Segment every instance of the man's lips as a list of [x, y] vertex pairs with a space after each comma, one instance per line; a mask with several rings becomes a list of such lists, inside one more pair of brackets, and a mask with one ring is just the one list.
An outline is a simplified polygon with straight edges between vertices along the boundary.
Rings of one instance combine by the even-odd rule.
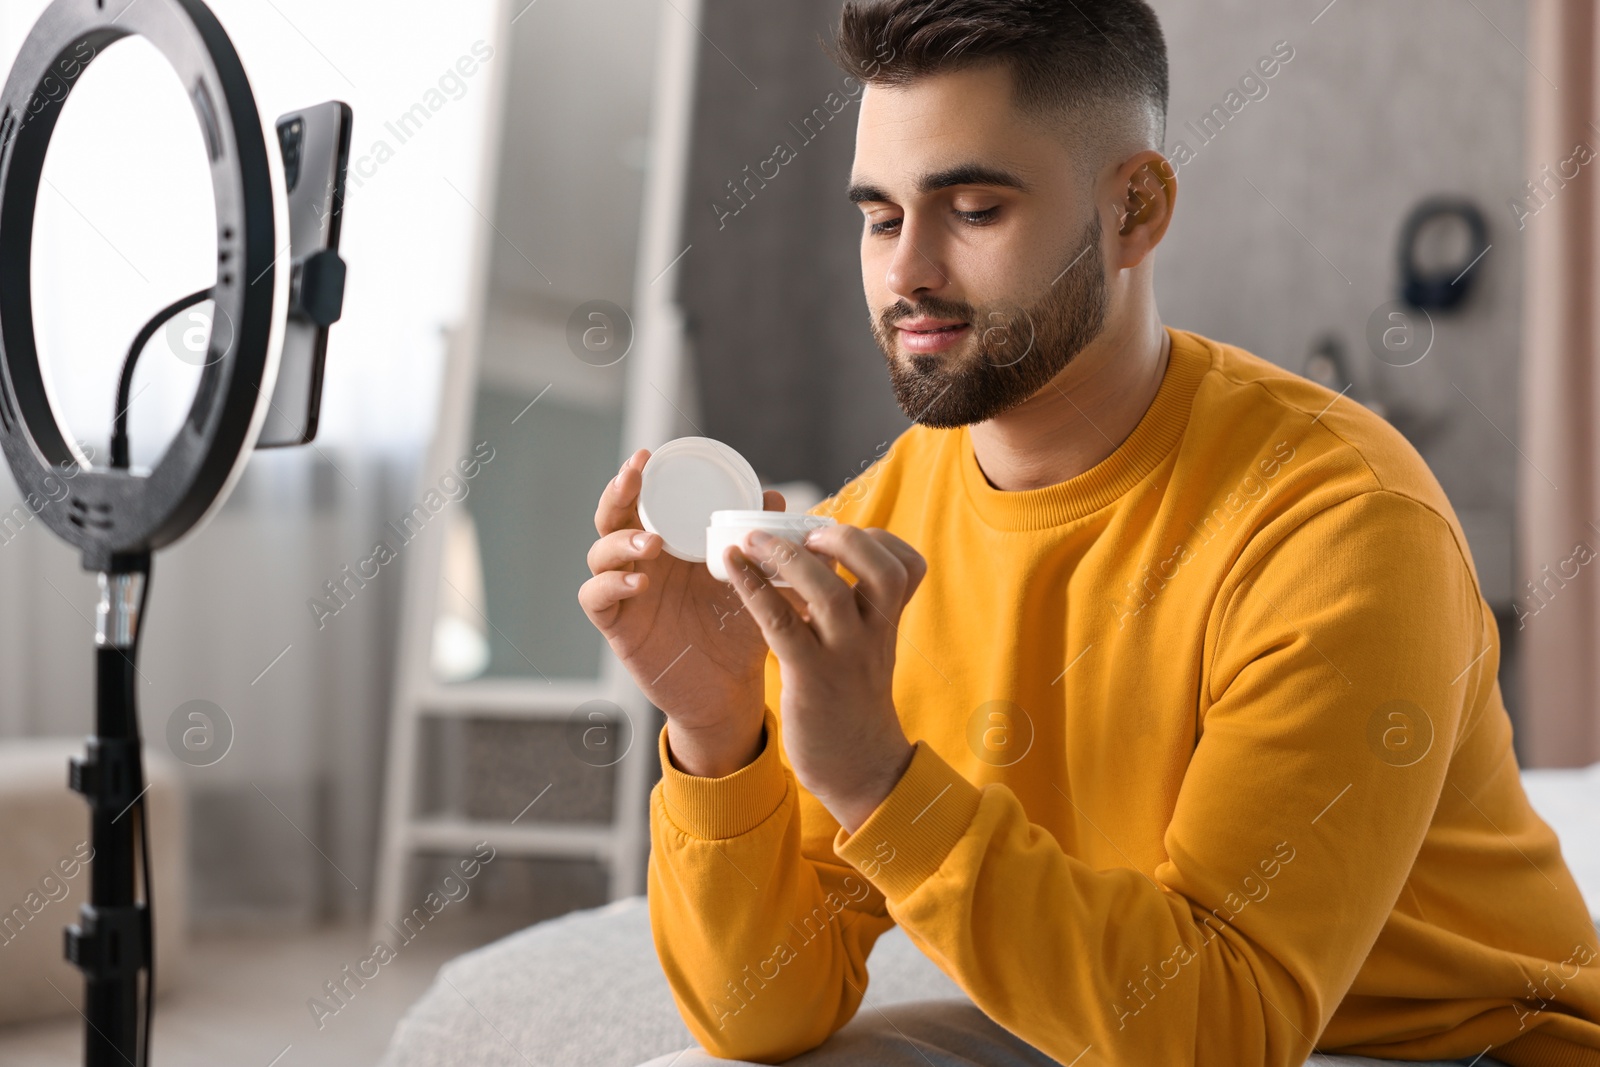
[[919, 318], [908, 320], [895, 324], [905, 348], [909, 351], [917, 353], [929, 353], [941, 351], [952, 347], [965, 337], [970, 329], [970, 324], [959, 320], [943, 320]]

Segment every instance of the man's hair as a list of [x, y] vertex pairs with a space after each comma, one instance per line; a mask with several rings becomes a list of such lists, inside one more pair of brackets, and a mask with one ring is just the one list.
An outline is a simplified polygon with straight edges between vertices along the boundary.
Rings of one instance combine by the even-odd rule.
[[1145, 0], [846, 0], [834, 39], [823, 47], [841, 68], [865, 82], [898, 87], [929, 76], [1001, 60], [1013, 71], [1014, 102], [1023, 113], [1056, 121], [1084, 122], [1083, 108], [1101, 110], [1083, 131], [1101, 142], [1133, 138], [1159, 150], [1164, 145], [1169, 79], [1165, 42], [1156, 14]]

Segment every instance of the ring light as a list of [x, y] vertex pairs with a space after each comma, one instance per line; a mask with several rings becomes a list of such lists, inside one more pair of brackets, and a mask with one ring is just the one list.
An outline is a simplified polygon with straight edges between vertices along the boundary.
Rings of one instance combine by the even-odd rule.
[[[0, 445], [30, 508], [51, 530], [80, 551], [85, 569], [101, 572], [96, 632], [96, 718], [85, 756], [71, 760], [68, 784], [89, 801], [93, 848], [89, 900], [64, 935], [65, 955], [83, 971], [86, 1067], [148, 1064], [155, 971], [149, 840], [135, 684], [137, 654], [152, 554], [203, 524], [232, 490], [260, 435], [276, 382], [296, 268], [277, 266], [279, 234], [290, 232], [287, 187], [279, 141], [263, 123], [241, 61], [223, 28], [202, 0], [53, 0], [30, 32], [0, 94]], [[148, 476], [127, 471], [125, 413], [117, 412], [111, 469], [84, 469], [52, 412], [32, 320], [32, 245], [39, 188], [50, 139], [77, 80], [104, 48], [129, 35], [148, 39], [176, 71], [200, 123], [211, 173], [217, 229], [216, 284], [169, 307], [155, 322], [204, 296], [216, 301], [208, 356], [186, 419]], [[338, 301], [344, 276], [339, 269], [318, 283], [305, 273], [293, 292]], [[123, 388], [148, 335], [142, 331], [124, 365]], [[135, 898], [136, 855], [143, 857], [144, 899]], [[141, 974], [144, 980], [142, 1043], [139, 1016]]]
[[[287, 200], [279, 144], [266, 132], [240, 59], [218, 20], [200, 0], [54, 0], [26, 38], [0, 99], [0, 442], [22, 493], [60, 502], [38, 512], [53, 531], [82, 552], [85, 569], [107, 572], [118, 557], [143, 555], [173, 543], [208, 518], [238, 480], [259, 433], [276, 378], [287, 311], [290, 270], [277, 266], [278, 219], [287, 220]], [[46, 151], [66, 98], [94, 57], [120, 38], [136, 35], [150, 41], [177, 72], [200, 123], [211, 171], [217, 227], [217, 277], [214, 321], [227, 321], [233, 329], [213, 332], [209, 355], [186, 419], [148, 476], [107, 469], [81, 469], [67, 482], [59, 476], [79, 463], [50, 408], [33, 327], [31, 246], [35, 211]]]

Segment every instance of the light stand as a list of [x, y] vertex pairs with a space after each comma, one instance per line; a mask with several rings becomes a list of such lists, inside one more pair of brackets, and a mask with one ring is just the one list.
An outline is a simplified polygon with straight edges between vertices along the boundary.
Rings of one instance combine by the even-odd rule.
[[[188, 533], [216, 511], [238, 478], [261, 430], [276, 379], [290, 299], [290, 271], [276, 265], [279, 234], [289, 232], [283, 165], [277, 139], [264, 130], [243, 66], [221, 24], [202, 0], [55, 0], [40, 17], [24, 43], [0, 98], [0, 444], [22, 493], [50, 529], [80, 551], [84, 568], [99, 573], [101, 594], [96, 635], [96, 720], [84, 757], [72, 760], [69, 784], [90, 802], [93, 852], [90, 899], [64, 937], [66, 954], [85, 974], [85, 1065], [109, 1067], [147, 1063], [154, 963], [144, 782], [134, 684], [141, 617], [148, 589], [152, 554]], [[215, 331], [189, 414], [156, 466], [145, 476], [123, 469], [86, 469], [59, 430], [47, 396], [33, 328], [31, 258], [34, 217], [46, 151], [65, 99], [94, 58], [109, 45], [132, 34], [148, 39], [176, 70], [201, 125], [211, 171], [217, 223], [217, 276], [214, 321], [228, 321], [232, 331]], [[135, 897], [135, 847], [143, 851], [144, 900]], [[146, 972], [143, 1054], [139, 1037], [139, 973]]]
[[[83, 971], [85, 981], [86, 1063], [92, 1067], [148, 1059], [138, 1051], [138, 976], [146, 971], [146, 1005], [153, 998], [154, 948], [149, 892], [148, 824], [142, 800], [144, 788], [135, 692], [138, 623], [148, 576], [149, 557], [126, 560], [127, 570], [100, 573], [101, 600], [97, 616], [96, 686], [97, 700], [95, 732], [88, 740], [86, 756], [71, 760], [70, 785], [90, 802], [92, 846], [90, 901], [81, 907], [80, 923], [65, 930], [65, 955]], [[146, 878], [145, 901], [134, 901], [134, 822], [125, 816], [137, 805], [141, 859]]]

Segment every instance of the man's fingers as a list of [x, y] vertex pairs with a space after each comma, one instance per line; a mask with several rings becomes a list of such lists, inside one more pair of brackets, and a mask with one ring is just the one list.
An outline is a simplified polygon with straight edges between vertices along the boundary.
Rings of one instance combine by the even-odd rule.
[[786, 502], [781, 492], [774, 490], [766, 490], [763, 495], [763, 510], [781, 512], [786, 510]]
[[593, 624], [604, 633], [613, 622], [622, 601], [638, 594], [648, 588], [649, 576], [642, 573], [611, 570], [596, 575], [580, 586], [578, 597], [579, 603]]
[[[730, 546], [725, 552], [724, 563], [736, 592], [761, 630], [769, 647], [782, 658], [802, 660], [817, 648], [817, 636], [791, 605], [780, 590], [772, 586], [766, 576], [772, 573], [770, 565], [764, 566], [759, 560], [747, 556], [736, 546]], [[790, 552], [799, 553], [798, 549], [789, 544]]]
[[914, 547], [889, 531], [876, 527], [869, 527], [863, 531], [894, 554], [906, 568], [907, 576], [907, 583], [903, 594], [902, 605], [911, 599], [927, 572], [927, 561]]
[[603, 536], [620, 529], [637, 528], [640, 524], [637, 513], [637, 498], [642, 482], [641, 472], [650, 455], [648, 449], [639, 449], [625, 461], [618, 473], [606, 486], [601, 495], [595, 516], [595, 531]]
[[894, 625], [907, 596], [909, 578], [907, 566], [898, 552], [860, 528], [846, 524], [816, 528], [808, 537], [807, 543], [840, 563], [859, 579], [851, 592], [851, 607], [858, 617], [869, 623], [881, 621]]
[[752, 544], [746, 553], [768, 579], [781, 577], [806, 603], [810, 619], [826, 643], [834, 646], [851, 641], [859, 631], [862, 615], [850, 585], [836, 573], [831, 560], [826, 561], [808, 550], [781, 538], [763, 547]]
[[663, 546], [662, 540], [658, 535], [637, 529], [622, 529], [611, 532], [593, 543], [588, 553], [587, 560], [591, 573], [597, 575], [605, 571], [629, 568], [634, 562], [659, 556]]

